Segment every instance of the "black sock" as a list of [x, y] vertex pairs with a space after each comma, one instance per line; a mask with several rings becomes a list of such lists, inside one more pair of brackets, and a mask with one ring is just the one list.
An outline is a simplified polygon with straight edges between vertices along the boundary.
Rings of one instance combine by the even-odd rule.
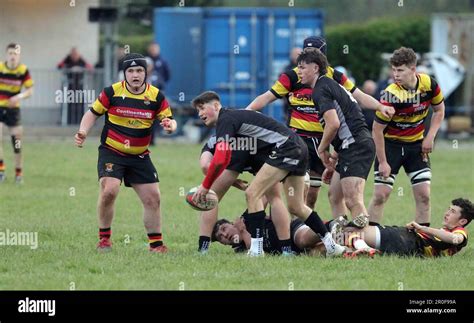
[[318, 214], [314, 211], [313, 211], [305, 221], [305, 224], [309, 227], [316, 233], [324, 237], [328, 231], [326, 227], [321, 219]]
[[430, 227], [430, 222], [425, 222], [427, 223], [418, 223], [422, 226]]
[[198, 251], [201, 252], [207, 251], [209, 248], [211, 240], [211, 238], [207, 236], [199, 236], [199, 242]]
[[379, 226], [380, 224], [378, 222], [370, 221], [369, 222], [369, 226]]
[[253, 213], [250, 213], [244, 214], [245, 223], [247, 230], [251, 235], [252, 238], [262, 238], [263, 236], [263, 232], [265, 224], [265, 217], [266, 215], [264, 210]]
[[162, 236], [162, 234], [160, 233], [149, 233], [147, 234], [148, 236], [149, 244], [151, 248], [155, 248], [163, 245]]
[[286, 239], [288, 240], [279, 240], [281, 251], [281, 252], [285, 252], [290, 253], [292, 252], [291, 243], [291, 239]]
[[111, 229], [110, 227], [108, 228], [99, 228], [99, 237], [100, 239], [105, 238], [110, 239], [111, 235]]

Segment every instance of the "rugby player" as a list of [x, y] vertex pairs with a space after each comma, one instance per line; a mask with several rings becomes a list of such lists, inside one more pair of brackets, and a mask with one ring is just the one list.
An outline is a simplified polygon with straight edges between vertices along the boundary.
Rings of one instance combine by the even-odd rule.
[[161, 125], [169, 133], [175, 132], [177, 126], [176, 121], [172, 119], [172, 113], [169, 105], [165, 97], [159, 89], [146, 82], [146, 76], [147, 64], [144, 56], [134, 53], [126, 55], [123, 59], [124, 80], [104, 89], [92, 106], [85, 114], [82, 119], [79, 130], [75, 136], [75, 144], [81, 148], [89, 131], [99, 117], [105, 115], [106, 119], [102, 133], [97, 167], [100, 186], [98, 205], [99, 237], [98, 250], [107, 251], [111, 249], [111, 226], [114, 215], [114, 205], [123, 179], [126, 187], [133, 187], [142, 202], [144, 210], [143, 219], [149, 242], [149, 251], [159, 253], [165, 253], [168, 249], [163, 243], [161, 224], [159, 180], [157, 172], [150, 158], [148, 149], [151, 139], [151, 128], [155, 119], [159, 120]]
[[[362, 227], [368, 225], [368, 214], [364, 204], [364, 186], [375, 156], [375, 146], [360, 107], [350, 93], [333, 80], [326, 76], [328, 63], [326, 57], [316, 48], [305, 50], [298, 58], [298, 73], [302, 83], [311, 86], [313, 90], [313, 101], [324, 128], [323, 135], [318, 149], [318, 153], [325, 167], [330, 171], [334, 171], [331, 181], [330, 187], [337, 191], [349, 209], [355, 226]], [[337, 167], [334, 160], [330, 160], [329, 147], [331, 143], [337, 155]], [[337, 204], [342, 203], [338, 200]]]
[[[21, 148], [22, 144], [23, 128], [21, 124], [20, 101], [27, 98], [33, 94], [33, 81], [26, 65], [20, 63], [21, 53], [21, 48], [19, 44], [12, 43], [7, 45], [6, 50], [6, 61], [0, 63], [0, 183], [4, 181], [6, 177], [3, 153], [3, 123], [8, 127], [14, 152], [15, 168], [15, 182], [19, 184], [23, 183], [23, 164]], [[21, 92], [23, 86], [26, 90]]]
[[[314, 105], [312, 95], [312, 89], [309, 85], [301, 83], [301, 79], [298, 75], [298, 66], [293, 69], [282, 73], [279, 78], [273, 85], [271, 89], [260, 95], [249, 104], [246, 109], [260, 111], [267, 105], [276, 100], [284, 97], [288, 101], [289, 109], [288, 126], [302, 138], [308, 146], [309, 158], [310, 187], [306, 199], [306, 203], [310, 208], [314, 209], [322, 182], [321, 178], [325, 168], [318, 155], [317, 151], [322, 137], [323, 129], [319, 121], [319, 118]], [[378, 110], [389, 118], [394, 112], [393, 108], [381, 104], [376, 100], [358, 89], [345, 75], [328, 65], [326, 76], [333, 79], [341, 85], [347, 90], [352, 93], [355, 99], [368, 109]], [[305, 39], [303, 48], [318, 48], [325, 56], [327, 47], [326, 40], [322, 37], [311, 36]], [[338, 192], [330, 192], [330, 199], [340, 203], [334, 207], [333, 216], [345, 214], [345, 208], [334, 194]]]
[[[434, 140], [444, 118], [445, 105], [441, 90], [435, 79], [426, 74], [416, 72], [416, 53], [410, 48], [402, 47], [394, 51], [390, 61], [395, 81], [387, 87], [381, 96], [381, 104], [395, 108], [395, 114], [389, 118], [376, 112], [372, 133], [376, 146], [376, 152], [377, 156], [374, 175], [375, 184], [373, 196], [369, 206], [369, 213], [373, 224], [380, 223], [383, 217], [383, 208], [389, 197], [399, 170], [403, 166], [411, 182], [416, 205], [416, 212], [415, 221], [425, 226], [430, 226], [430, 186], [432, 175], [429, 155], [433, 149]], [[424, 137], [425, 121], [428, 115], [430, 106], [433, 110], [430, 127], [426, 137]]]
[[214, 156], [212, 160], [205, 178], [192, 198], [196, 201], [203, 200], [214, 182], [224, 170], [230, 162], [233, 150], [232, 143], [238, 141], [238, 137], [257, 142], [256, 156], [264, 158], [265, 162], [246, 191], [247, 204], [246, 225], [251, 235], [251, 245], [248, 255], [253, 256], [263, 256], [263, 236], [265, 213], [261, 199], [267, 190], [277, 183], [284, 180], [285, 192], [289, 211], [303, 220], [315, 232], [321, 235], [329, 255], [341, 255], [344, 251], [344, 247], [335, 244], [330, 234], [318, 214], [304, 204], [304, 176], [306, 172], [308, 157], [307, 147], [299, 136], [283, 125], [269, 117], [254, 111], [244, 110], [232, 110], [222, 108], [219, 96], [215, 92], [207, 91], [192, 100], [193, 107], [197, 109], [199, 116], [208, 127], [216, 127], [217, 142]]

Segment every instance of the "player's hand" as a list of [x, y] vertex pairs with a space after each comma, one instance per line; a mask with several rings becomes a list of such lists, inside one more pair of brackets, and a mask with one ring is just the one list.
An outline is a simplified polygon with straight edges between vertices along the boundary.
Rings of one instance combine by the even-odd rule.
[[86, 134], [85, 132], [80, 130], [80, 131], [77, 132], [74, 137], [76, 146], [78, 146], [80, 148], [84, 147], [83, 146], [83, 144], [86, 138]]
[[244, 191], [248, 188], [249, 184], [248, 181], [243, 180], [239, 179], [236, 179], [232, 185], [240, 190]]
[[318, 153], [321, 160], [326, 169], [334, 170], [333, 164], [330, 160], [330, 155], [328, 151], [326, 150], [318, 150]]
[[10, 98], [9, 98], [8, 102], [8, 106], [9, 108], [13, 108], [16, 107], [20, 100], [21, 99], [17, 96], [19, 95], [16, 95], [14, 96]]
[[395, 110], [394, 108], [390, 106], [381, 105], [380, 104], [379, 111], [383, 116], [387, 118], [392, 119], [393, 115], [395, 114]]
[[416, 222], [413, 221], [409, 223], [406, 226], [406, 228], [411, 230], [416, 229], [414, 230], [419, 230], [423, 227], [421, 225]]
[[331, 154], [330, 152], [329, 160], [331, 164], [333, 169], [335, 169], [338, 159], [338, 153], [334, 151]]
[[161, 120], [160, 124], [168, 134], [175, 132], [177, 128], [177, 124], [175, 120], [173, 119], [167, 118], [165, 118]]
[[238, 217], [234, 222], [234, 225], [239, 232], [242, 232], [246, 231], [246, 227], [242, 217]]
[[383, 178], [387, 178], [390, 176], [391, 172], [391, 168], [387, 161], [380, 163], [378, 168], [379, 176], [382, 176]]
[[422, 143], [422, 153], [427, 154], [431, 153], [433, 149], [433, 139], [429, 137], [425, 137]]
[[192, 199], [196, 204], [199, 200], [199, 202], [205, 202], [206, 200], [206, 196], [209, 191], [210, 190], [206, 189], [201, 185], [200, 185], [194, 194], [192, 198]]
[[331, 180], [334, 173], [334, 170], [330, 170], [326, 168], [323, 172], [322, 176], [322, 180], [325, 184], [329, 185], [331, 184]]

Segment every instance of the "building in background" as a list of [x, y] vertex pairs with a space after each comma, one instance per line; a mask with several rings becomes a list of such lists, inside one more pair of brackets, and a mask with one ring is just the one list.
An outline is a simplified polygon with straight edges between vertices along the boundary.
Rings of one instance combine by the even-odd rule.
[[85, 59], [93, 64], [98, 61], [99, 49], [99, 24], [88, 22], [88, 8], [100, 6], [100, 0], [73, 1], [49, 0], [2, 0], [0, 14], [0, 35], [2, 52], [7, 44], [11, 42], [20, 43], [22, 52], [22, 60], [29, 66], [32, 76], [35, 80], [35, 95], [23, 103], [22, 117], [25, 124], [59, 125], [61, 121], [61, 102], [57, 102], [59, 97], [57, 91], [63, 91], [63, 81], [61, 71], [56, 70], [57, 63], [62, 60], [71, 47], [77, 46]]

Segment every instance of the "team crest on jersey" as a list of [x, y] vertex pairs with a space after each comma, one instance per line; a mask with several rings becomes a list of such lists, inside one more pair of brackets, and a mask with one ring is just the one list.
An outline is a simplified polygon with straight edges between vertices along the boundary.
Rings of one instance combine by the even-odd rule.
[[150, 100], [148, 96], [145, 95], [144, 98], [144, 103], [145, 105], [149, 105], [150, 104]]
[[105, 171], [108, 172], [113, 172], [113, 168], [114, 164], [112, 163], [106, 163], [105, 166]]

